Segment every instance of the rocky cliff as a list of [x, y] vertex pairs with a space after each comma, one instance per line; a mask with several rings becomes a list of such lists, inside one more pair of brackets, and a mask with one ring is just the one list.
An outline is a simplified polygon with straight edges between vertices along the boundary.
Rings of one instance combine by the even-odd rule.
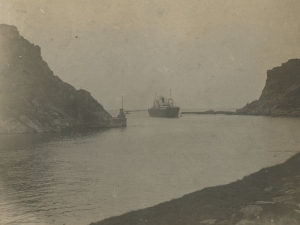
[[16, 27], [2, 24], [0, 27], [0, 123], [0, 133], [12, 133], [35, 132], [58, 131], [64, 128], [83, 127], [110, 127], [112, 122], [112, 118], [110, 114], [104, 110], [103, 106], [96, 101], [86, 90], [77, 90], [69, 84], [62, 81], [59, 77], [55, 76], [41, 56], [41, 50], [39, 46], [32, 44], [21, 36]]
[[237, 109], [237, 114], [252, 115], [260, 115], [283, 116], [300, 116], [300, 59], [292, 59], [287, 62], [282, 64], [280, 67], [276, 67], [271, 70], [267, 71], [267, 77], [266, 84], [259, 99], [247, 105], [241, 109]]

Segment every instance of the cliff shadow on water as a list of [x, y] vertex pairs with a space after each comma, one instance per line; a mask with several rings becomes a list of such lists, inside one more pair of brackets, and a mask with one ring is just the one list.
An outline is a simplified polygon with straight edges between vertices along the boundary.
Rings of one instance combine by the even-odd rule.
[[[52, 208], [46, 206], [50, 204], [55, 207], [51, 202], [56, 200], [51, 194], [57, 193], [56, 188], [61, 188], [62, 181], [67, 182], [69, 178], [59, 177], [69, 173], [63, 171], [58, 174], [57, 169], [62, 163], [66, 166], [62, 168], [68, 168], [68, 164], [73, 163], [65, 158], [60, 158], [56, 151], [64, 151], [61, 148], [57, 150], [57, 146], [63, 145], [67, 148], [72, 149], [72, 145], [84, 142], [94, 138], [101, 138], [105, 133], [110, 131], [110, 129], [81, 129], [76, 130], [72, 129], [59, 132], [55, 132], [28, 134], [4, 134], [0, 135], [0, 184], [1, 188], [0, 195], [1, 203], [4, 208], [10, 206], [11, 208], [18, 207], [18, 210], [13, 211], [15, 214], [10, 215], [10, 210], [2, 211], [7, 213], [1, 214], [1, 219], [21, 223], [20, 219], [24, 214], [31, 215], [33, 218], [36, 213], [46, 211]], [[73, 154], [71, 150], [65, 154]], [[84, 157], [84, 149], [80, 149], [83, 153]], [[74, 168], [79, 167], [75, 163]]]

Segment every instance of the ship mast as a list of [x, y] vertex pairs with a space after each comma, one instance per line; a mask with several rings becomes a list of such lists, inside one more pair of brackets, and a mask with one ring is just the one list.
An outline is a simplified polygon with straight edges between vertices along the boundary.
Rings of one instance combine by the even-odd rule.
[[171, 106], [173, 106], [173, 100], [171, 94], [171, 88], [170, 90], [170, 97], [168, 101]]
[[122, 108], [121, 108], [119, 113], [118, 118], [125, 118], [125, 114], [123, 108], [123, 94], [122, 97]]

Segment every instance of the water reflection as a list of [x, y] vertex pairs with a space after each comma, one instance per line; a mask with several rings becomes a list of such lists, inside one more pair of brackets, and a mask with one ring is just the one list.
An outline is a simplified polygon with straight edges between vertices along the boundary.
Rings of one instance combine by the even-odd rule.
[[29, 134], [0, 135], [0, 200], [1, 198], [0, 211], [2, 214], [0, 218], [0, 224], [6, 224], [24, 222], [24, 215], [32, 219], [38, 217], [34, 214], [44, 211], [51, 211], [51, 208], [48, 203], [52, 204], [54, 210], [60, 202], [53, 202], [51, 195], [64, 183], [58, 178], [56, 168], [60, 166], [62, 160], [58, 158], [56, 147], [58, 145], [63, 145], [67, 146], [70, 141], [74, 144], [74, 142], [84, 142], [85, 140], [109, 131], [108, 129], [94, 130], [86, 130], [68, 131], [57, 133]]
[[119, 214], [157, 204], [209, 186], [227, 183], [238, 179], [261, 168], [282, 162], [299, 150], [300, 120], [295, 119], [256, 117], [200, 116], [191, 115], [174, 120], [167, 120], [150, 118], [146, 112], [128, 115], [129, 121], [127, 128], [102, 130], [82, 130], [57, 133], [0, 136], [0, 224], [86, 224]]

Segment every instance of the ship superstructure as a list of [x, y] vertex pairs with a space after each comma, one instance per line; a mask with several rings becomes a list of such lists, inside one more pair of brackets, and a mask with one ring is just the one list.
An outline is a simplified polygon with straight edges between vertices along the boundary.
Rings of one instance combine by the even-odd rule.
[[152, 117], [162, 117], [175, 118], [179, 117], [180, 107], [176, 106], [174, 106], [174, 101], [171, 97], [171, 93], [170, 96], [170, 98], [168, 99], [162, 96], [161, 96], [157, 99], [154, 100], [154, 103], [152, 108], [148, 109], [149, 115]]

